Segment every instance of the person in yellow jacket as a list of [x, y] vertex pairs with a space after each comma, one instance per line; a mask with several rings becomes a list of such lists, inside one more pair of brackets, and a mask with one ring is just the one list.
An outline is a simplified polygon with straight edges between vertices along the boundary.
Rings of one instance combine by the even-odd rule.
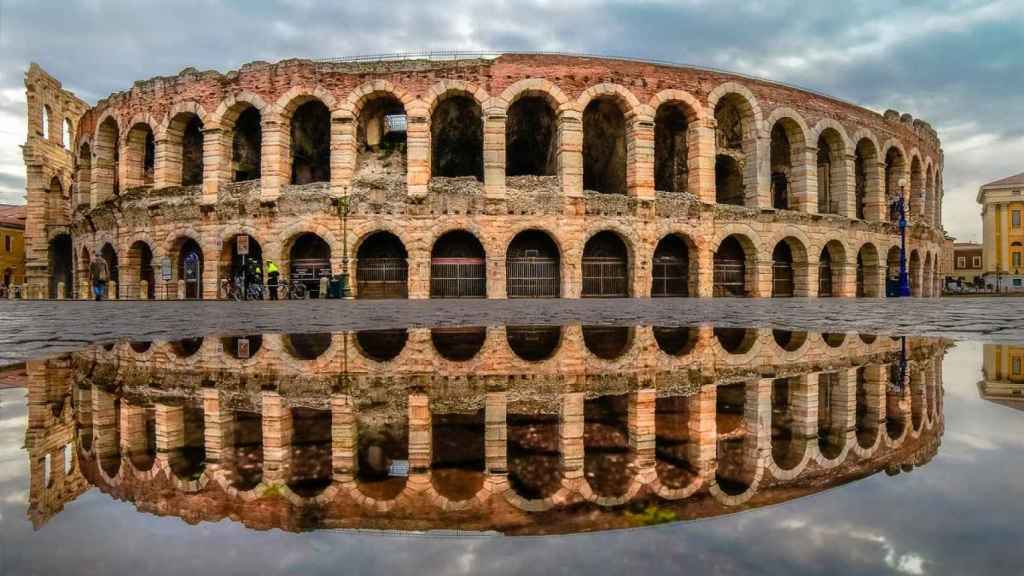
[[278, 266], [272, 260], [267, 260], [266, 263], [265, 269], [268, 279], [268, 288], [271, 300], [277, 300], [277, 291], [280, 274]]

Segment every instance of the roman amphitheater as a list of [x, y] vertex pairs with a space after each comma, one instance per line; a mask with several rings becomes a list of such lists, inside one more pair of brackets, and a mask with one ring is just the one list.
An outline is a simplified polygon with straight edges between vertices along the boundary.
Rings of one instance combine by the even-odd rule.
[[333, 334], [269, 334], [155, 342], [123, 342], [27, 364], [29, 409], [25, 444], [32, 469], [28, 515], [38, 529], [92, 486], [147, 513], [178, 516], [190, 523], [230, 520], [257, 529], [307, 530], [333, 528], [498, 530], [511, 534], [593, 531], [654, 522], [632, 513], [654, 505], [664, 521], [709, 517], [789, 501], [882, 472], [893, 475], [927, 464], [939, 450], [944, 429], [943, 359], [950, 342], [938, 339], [698, 327], [495, 326], [491, 327], [361, 331]]
[[223, 279], [233, 278], [242, 264], [239, 238], [249, 258], [276, 261], [284, 275], [319, 292], [326, 278], [345, 274], [358, 298], [756, 296], [884, 297], [901, 263], [893, 200], [904, 197], [909, 213], [907, 261], [914, 296], [937, 296], [945, 259], [941, 216], [943, 155], [936, 133], [926, 122], [889, 110], [883, 115], [830, 97], [767, 81], [705, 69], [606, 58], [540, 54], [498, 54], [441, 58], [425, 57], [254, 62], [228, 73], [187, 69], [174, 76], [144, 80], [89, 107], [35, 64], [26, 74], [29, 135], [23, 151], [28, 175], [27, 274], [31, 297], [72, 298], [87, 294], [87, 264], [96, 254], [107, 260], [112, 272], [111, 297], [128, 299], [219, 298]]

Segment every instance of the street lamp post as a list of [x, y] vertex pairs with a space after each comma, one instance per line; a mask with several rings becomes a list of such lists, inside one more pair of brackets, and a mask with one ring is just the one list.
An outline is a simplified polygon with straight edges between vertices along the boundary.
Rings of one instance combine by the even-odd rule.
[[906, 231], [907, 224], [906, 213], [906, 207], [904, 189], [906, 184], [905, 180], [900, 180], [899, 183], [900, 192], [899, 196], [895, 201], [895, 208], [898, 213], [899, 217], [898, 223], [901, 237], [899, 281], [897, 296], [902, 297], [911, 297], [911, 291], [907, 266]]

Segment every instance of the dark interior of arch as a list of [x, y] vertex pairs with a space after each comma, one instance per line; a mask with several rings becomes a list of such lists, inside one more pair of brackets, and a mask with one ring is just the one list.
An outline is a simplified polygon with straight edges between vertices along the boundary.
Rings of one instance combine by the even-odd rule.
[[792, 165], [792, 159], [790, 142], [782, 122], [777, 122], [771, 132], [771, 144], [770, 148], [771, 166], [771, 183], [773, 207], [777, 209], [789, 209], [791, 205], [790, 198], [790, 180]]
[[508, 176], [532, 175], [541, 176], [548, 176], [556, 174], [557, 148], [554, 144], [557, 127], [555, 114], [547, 100], [537, 96], [527, 96], [519, 99], [510, 106], [506, 122], [506, 172]]
[[544, 360], [552, 356], [557, 348], [561, 338], [561, 326], [507, 326], [506, 335], [509, 346], [517, 356], [527, 361], [539, 361]]
[[331, 334], [327, 333], [303, 333], [299, 334], [289, 334], [285, 336], [286, 343], [290, 352], [297, 358], [304, 360], [313, 360], [318, 358], [326, 352], [330, 346], [331, 342]]
[[357, 252], [357, 259], [363, 260], [366, 259], [385, 258], [390, 259], [403, 259], [407, 258], [407, 251], [400, 239], [392, 233], [386, 232], [378, 232], [365, 239], [360, 246]]
[[147, 126], [145, 129], [145, 133], [143, 145], [143, 180], [145, 184], [152, 184], [154, 180], [155, 160], [155, 141], [153, 131]]
[[483, 258], [485, 255], [483, 247], [479, 241], [472, 233], [462, 230], [456, 230], [445, 234], [435, 242], [432, 252], [432, 258]]
[[434, 109], [431, 121], [432, 175], [443, 177], [457, 177], [472, 176], [481, 181], [483, 180], [483, 123], [481, 107], [473, 98], [462, 95], [454, 95], [446, 98]]
[[726, 494], [735, 495], [743, 493], [749, 487], [749, 480], [744, 469], [744, 435], [735, 433], [744, 427], [746, 396], [745, 384], [737, 383], [718, 386], [716, 392], [716, 429], [718, 433], [716, 479], [719, 488]]
[[406, 173], [405, 153], [407, 148], [407, 139], [408, 117], [402, 102], [390, 95], [381, 95], [371, 99], [365, 103], [360, 111], [356, 129], [357, 153], [357, 171], [363, 173], [387, 174], [398, 176]]
[[403, 350], [408, 338], [408, 331], [404, 329], [385, 329], [383, 330], [364, 330], [356, 332], [356, 338], [362, 352], [371, 359], [381, 362], [389, 361], [397, 357]]
[[[816, 158], [817, 170], [817, 185], [818, 213], [837, 213], [838, 209], [832, 186], [833, 158], [834, 152], [828, 138], [823, 133], [818, 142], [818, 150]], [[840, 169], [837, 161], [836, 170]]]
[[905, 163], [904, 157], [897, 148], [893, 147], [887, 151], [885, 161], [885, 197], [887, 204], [892, 202], [900, 192], [898, 181], [903, 174]]
[[324, 104], [317, 100], [311, 100], [298, 107], [293, 114], [291, 122], [291, 150], [292, 164], [291, 183], [300, 185], [309, 183], [330, 181], [330, 127], [331, 123], [330, 112]]
[[583, 113], [583, 189], [612, 194], [626, 194], [626, 140], [625, 119], [621, 110], [614, 100], [607, 98], [599, 98], [590, 102]]
[[105, 244], [100, 251], [100, 255], [106, 262], [109, 269], [109, 277], [111, 281], [118, 282], [119, 278], [118, 271], [119, 266], [117, 253], [111, 244]]
[[740, 328], [714, 328], [714, 334], [722, 347], [728, 352], [734, 354], [743, 354], [750, 350], [756, 340], [757, 335], [756, 330]]
[[794, 275], [792, 249], [787, 241], [780, 241], [773, 250], [772, 258], [773, 270], [773, 282], [772, 295], [777, 297], [781, 296], [786, 297], [794, 296]]
[[248, 349], [246, 358], [253, 356], [262, 348], [262, 335], [256, 334], [257, 335], [234, 336], [222, 337], [221, 340], [222, 347], [227, 354], [232, 357], [238, 359], [243, 357], [243, 349], [246, 345]]
[[456, 501], [470, 500], [482, 487], [484, 479], [483, 472], [485, 468], [485, 417], [483, 408], [470, 412], [433, 413], [432, 421], [431, 480], [438, 493]]
[[716, 156], [715, 167], [716, 197], [716, 202], [720, 204], [726, 204], [743, 206], [745, 202], [745, 186], [741, 167], [738, 161], [732, 156], [720, 154]]
[[689, 293], [689, 251], [686, 243], [679, 235], [672, 234], [661, 239], [654, 252], [652, 266], [652, 297], [668, 296], [677, 297], [686, 297]]
[[295, 241], [290, 252], [291, 259], [329, 259], [331, 252], [329, 244], [321, 237], [313, 233], [305, 233], [298, 237]]
[[672, 396], [670, 397], [657, 397], [655, 404], [655, 433], [656, 473], [663, 486], [673, 489], [683, 488], [691, 483], [695, 477], [696, 470], [689, 457], [693, 440], [690, 433], [690, 396]]
[[606, 496], [620, 496], [626, 493], [636, 472], [633, 464], [636, 452], [631, 449], [629, 424], [629, 404], [628, 395], [606, 395], [584, 401], [584, 473], [595, 494]]
[[261, 178], [261, 144], [262, 140], [261, 117], [259, 111], [254, 107], [248, 106], [238, 117], [235, 123], [232, 153], [232, 161], [234, 169], [233, 181], [243, 181]]
[[667, 354], [674, 356], [681, 356], [687, 354], [692, 351], [697, 342], [699, 335], [697, 328], [683, 326], [677, 327], [655, 326], [652, 329], [655, 340], [661, 350]]
[[597, 258], [614, 258], [626, 260], [627, 256], [627, 249], [624, 242], [616, 233], [609, 231], [602, 231], [592, 237], [585, 245], [583, 255], [586, 258], [590, 257]]
[[559, 452], [560, 439], [559, 432], [559, 418], [557, 414], [548, 414], [532, 411], [527, 414], [508, 413], [508, 474], [509, 483], [515, 492], [524, 498], [535, 499], [544, 498], [553, 494], [561, 487], [561, 471]]
[[201, 184], [203, 175], [203, 136], [202, 132], [203, 124], [198, 116], [190, 115], [189, 119], [186, 124], [182, 136], [182, 186], [192, 186]]
[[746, 279], [746, 253], [738, 239], [734, 236], [728, 236], [720, 245], [714, 256], [714, 296], [743, 296], [747, 294]]
[[715, 109], [716, 131], [716, 147], [720, 150], [727, 150], [739, 152], [743, 152], [743, 130], [742, 113], [735, 99], [727, 96], [720, 101]]
[[458, 362], [471, 359], [480, 351], [486, 339], [486, 327], [459, 327], [457, 328], [436, 328], [431, 330], [431, 339], [436, 350], [445, 359]]
[[508, 258], [544, 258], [557, 260], [559, 257], [559, 252], [557, 246], [550, 236], [544, 232], [539, 230], [527, 230], [516, 235], [516, 236], [509, 245], [508, 254]]
[[655, 118], [654, 150], [655, 154], [655, 189], [659, 191], [674, 192], [686, 192], [688, 176], [687, 149], [687, 121], [685, 113], [677, 105], [665, 104], [658, 108]]
[[865, 140], [861, 140], [858, 144], [855, 151], [855, 201], [856, 217], [859, 219], [864, 219], [867, 196], [868, 170], [868, 162], [875, 160], [875, 154], [869, 142]]
[[299, 407], [290, 409], [293, 422], [291, 443], [293, 455], [290, 468], [289, 488], [300, 496], [309, 498], [317, 495], [330, 486], [332, 479], [331, 446], [332, 415], [330, 410]]
[[72, 273], [73, 265], [72, 244], [71, 237], [66, 234], [61, 234], [52, 239], [49, 245], [50, 287], [50, 295], [52, 299], [58, 297], [58, 283], [64, 282], [63, 297], [68, 299], [72, 298], [73, 280]]
[[149, 245], [144, 242], [140, 241], [133, 244], [129, 250], [131, 259], [134, 265], [138, 267], [139, 281], [147, 281], [147, 299], [154, 299], [156, 286], [155, 275], [152, 258], [153, 258], [152, 251]]
[[624, 354], [630, 345], [632, 336], [632, 328], [620, 326], [582, 326], [582, 334], [586, 348], [593, 354], [599, 358], [613, 360]]

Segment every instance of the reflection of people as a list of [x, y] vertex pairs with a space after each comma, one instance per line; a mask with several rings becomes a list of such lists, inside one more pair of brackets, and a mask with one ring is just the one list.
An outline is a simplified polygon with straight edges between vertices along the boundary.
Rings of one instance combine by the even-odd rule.
[[96, 301], [102, 300], [105, 294], [107, 282], [109, 281], [109, 268], [105, 260], [95, 255], [90, 265], [90, 274], [92, 282], [93, 294]]
[[273, 261], [267, 259], [265, 271], [266, 271], [268, 278], [268, 287], [270, 294], [270, 300], [277, 300], [277, 290], [280, 274], [278, 267]]

